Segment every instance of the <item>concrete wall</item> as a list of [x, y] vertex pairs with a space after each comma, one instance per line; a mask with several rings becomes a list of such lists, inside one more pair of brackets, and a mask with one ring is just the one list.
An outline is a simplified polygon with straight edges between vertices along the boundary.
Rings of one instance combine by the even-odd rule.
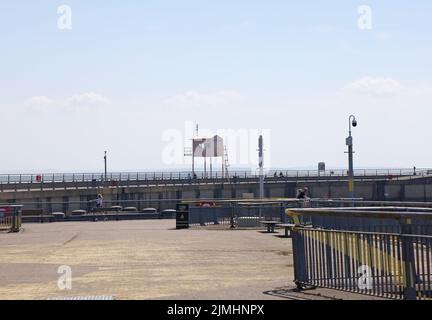
[[[153, 207], [160, 210], [174, 208], [178, 199], [189, 200], [204, 198], [221, 198], [226, 199], [241, 198], [244, 193], [253, 193], [257, 197], [259, 193], [259, 187], [257, 183], [231, 185], [227, 184], [221, 185], [196, 185], [152, 187], [132, 187], [110, 188], [103, 191], [105, 201], [114, 201], [131, 200], [126, 205], [140, 208], [147, 207]], [[0, 203], [32, 203], [29, 207], [37, 207], [52, 212], [57, 211], [62, 212], [77, 209], [83, 206], [91, 206], [86, 204], [90, 200], [94, 199], [103, 190], [96, 189], [29, 191], [0, 193]], [[432, 201], [432, 180], [427, 178], [399, 181], [355, 181], [355, 196], [364, 198], [366, 200], [416, 201]], [[329, 196], [333, 198], [341, 198], [348, 197], [347, 181], [338, 181], [320, 182], [306, 182], [266, 183], [265, 188], [265, 195], [271, 198], [294, 197], [298, 188], [308, 187], [310, 191], [310, 197], [325, 198]], [[81, 204], [75, 204], [81, 200]], [[165, 201], [169, 199], [174, 201]], [[137, 200], [145, 200], [140, 202]]]

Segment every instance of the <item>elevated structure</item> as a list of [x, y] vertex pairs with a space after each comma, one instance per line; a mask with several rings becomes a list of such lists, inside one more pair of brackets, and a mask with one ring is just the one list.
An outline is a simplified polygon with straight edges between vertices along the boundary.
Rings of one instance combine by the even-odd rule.
[[[218, 171], [212, 179], [199, 172], [197, 180], [190, 180], [187, 176], [188, 172], [178, 173], [150, 173], [108, 174], [108, 188], [103, 188], [104, 174], [72, 175], [41, 175], [40, 183], [35, 181], [35, 176], [16, 175], [0, 176], [0, 203], [25, 204], [27, 208], [42, 208], [47, 212], [65, 212], [77, 209], [90, 209], [92, 200], [103, 190], [104, 204], [113, 203], [127, 207], [166, 209], [174, 209], [178, 200], [211, 199], [242, 199], [246, 196], [258, 199], [260, 195], [259, 184], [259, 174], [248, 172], [231, 172], [233, 178], [228, 182]], [[432, 175], [417, 170], [416, 175], [403, 171], [396, 175], [397, 171], [364, 171], [356, 170], [356, 197], [367, 200], [384, 201], [432, 201]], [[296, 196], [296, 192], [299, 188], [308, 187], [311, 198], [348, 198], [347, 182], [348, 182], [347, 170], [321, 173], [319, 177], [317, 171], [283, 171], [283, 177], [274, 174], [273, 170], [265, 174], [264, 194], [266, 199], [279, 198], [291, 198]]]

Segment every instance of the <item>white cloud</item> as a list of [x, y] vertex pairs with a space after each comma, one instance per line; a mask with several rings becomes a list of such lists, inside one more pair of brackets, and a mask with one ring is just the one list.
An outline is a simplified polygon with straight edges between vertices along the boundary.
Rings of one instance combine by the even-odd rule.
[[394, 35], [392, 33], [384, 31], [382, 31], [374, 33], [375, 38], [379, 40], [390, 40], [394, 38]]
[[87, 93], [77, 94], [70, 97], [65, 100], [65, 104], [70, 106], [71, 105], [79, 105], [100, 104], [108, 104], [111, 102], [107, 98], [99, 94], [93, 93], [94, 92], [91, 92]]
[[25, 105], [28, 106], [47, 106], [51, 105], [55, 103], [55, 101], [45, 96], [37, 96], [33, 97], [24, 102]]
[[335, 26], [329, 25], [319, 25], [312, 28], [312, 32], [320, 34], [338, 34], [349, 33], [353, 31], [345, 28], [340, 28]]
[[237, 92], [231, 91], [223, 91], [215, 93], [204, 93], [192, 90], [169, 98], [165, 101], [168, 105], [172, 107], [189, 108], [199, 108], [220, 107], [233, 106], [244, 103], [245, 98]]
[[78, 107], [83, 106], [85, 107], [97, 105], [105, 105], [110, 103], [110, 100], [103, 96], [92, 92], [87, 93], [77, 94], [62, 100], [55, 100], [50, 98], [46, 96], [36, 96], [31, 98], [24, 102], [25, 106], [38, 109], [42, 108], [44, 109], [48, 107], [52, 108], [56, 107], [60, 108], [65, 107]]
[[345, 86], [344, 91], [352, 92], [352, 93], [368, 95], [379, 96], [384, 96], [393, 95], [400, 92], [402, 88], [402, 86], [399, 81], [391, 78], [366, 76], [359, 79]]

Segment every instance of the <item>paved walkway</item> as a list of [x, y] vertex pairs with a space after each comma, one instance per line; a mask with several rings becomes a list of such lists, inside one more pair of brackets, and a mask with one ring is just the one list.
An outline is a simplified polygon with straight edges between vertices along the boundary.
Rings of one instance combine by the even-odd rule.
[[[173, 230], [176, 221], [147, 221], [60, 223], [48, 224], [26, 224], [22, 233], [16, 234], [0, 234], [0, 299], [43, 299], [63, 296], [113, 296], [117, 299], [183, 299], [187, 298], [224, 299], [274, 299], [275, 297], [263, 293], [279, 286], [292, 286], [292, 270], [291, 241], [262, 233], [256, 230], [240, 231], [186, 230], [181, 231]], [[59, 277], [58, 268], [65, 264], [72, 268], [72, 290], [59, 290], [57, 283]]]
[[[20, 234], [0, 234], [0, 299], [43, 299], [63, 297], [112, 297], [116, 299], [166, 299], [183, 300], [187, 299], [224, 300], [238, 299], [253, 300], [280, 299], [298, 300], [311, 299], [364, 299], [368, 297], [344, 293], [326, 289], [311, 290], [303, 293], [293, 292], [292, 240], [254, 230], [208, 230], [202, 229], [174, 230], [175, 220], [158, 221], [144, 221], [55, 223], [51, 224], [26, 224]], [[72, 273], [72, 290], [59, 290], [59, 266], [70, 266]]]

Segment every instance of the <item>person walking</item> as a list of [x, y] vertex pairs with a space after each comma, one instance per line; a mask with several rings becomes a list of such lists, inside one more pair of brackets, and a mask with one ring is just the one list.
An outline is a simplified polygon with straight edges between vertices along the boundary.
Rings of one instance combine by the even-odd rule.
[[96, 201], [96, 207], [98, 208], [102, 208], [103, 206], [103, 198], [102, 194], [98, 194]]

